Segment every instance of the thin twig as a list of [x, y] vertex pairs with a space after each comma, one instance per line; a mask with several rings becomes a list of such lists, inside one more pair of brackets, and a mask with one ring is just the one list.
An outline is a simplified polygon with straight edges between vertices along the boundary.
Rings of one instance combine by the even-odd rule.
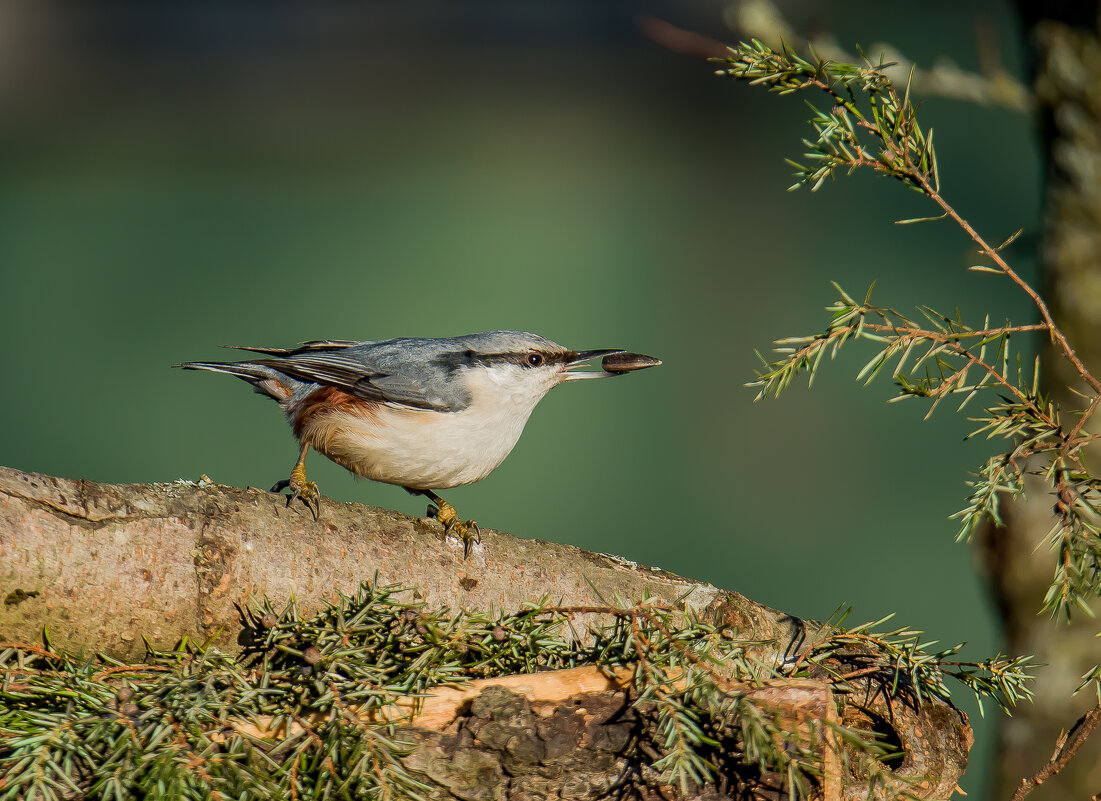
[[1046, 304], [1036, 291], [1002, 258], [997, 249], [988, 244], [985, 240], [938, 192], [919, 171], [915, 171], [914, 178], [918, 180], [924, 192], [969, 235], [987, 257], [993, 261], [1015, 284], [1025, 292], [1037, 307], [1045, 325], [1065, 356], [1072, 364], [1083, 380], [1097, 393], [1101, 394], [1101, 383], [1086, 367], [1055, 322]]
[[[877, 333], [891, 334], [899, 341], [917, 341], [926, 340], [943, 345], [972, 365], [982, 370], [994, 379], [996, 383], [1012, 394], [1042, 420], [1056, 430], [1059, 425], [1013, 383], [1000, 373], [997, 369], [974, 354], [957, 341], [965, 337], [994, 335], [1000, 333], [1014, 333], [1047, 329], [1046, 324], [1041, 324], [968, 332], [947, 333], [906, 326], [863, 322], [836, 328], [823, 337], [812, 342], [791, 354], [787, 361], [796, 362], [823, 344], [855, 333], [860, 328]], [[1075, 433], [1082, 427], [1080, 421]], [[941, 386], [949, 386], [947, 382]]]
[[24, 643], [4, 642], [0, 642], [0, 649], [12, 649], [26, 651], [53, 660], [62, 660], [64, 657], [46, 649], [33, 645]]
[[161, 665], [125, 664], [111, 667], [97, 673], [93, 677], [94, 681], [101, 682], [109, 676], [121, 673], [138, 673], [161, 672], [169, 672], [171, 668]]
[[1050, 760], [1038, 771], [1030, 777], [1023, 779], [1009, 801], [1022, 801], [1030, 792], [1061, 771], [1071, 760], [1101, 722], [1101, 702], [1084, 714], [1058, 744]]

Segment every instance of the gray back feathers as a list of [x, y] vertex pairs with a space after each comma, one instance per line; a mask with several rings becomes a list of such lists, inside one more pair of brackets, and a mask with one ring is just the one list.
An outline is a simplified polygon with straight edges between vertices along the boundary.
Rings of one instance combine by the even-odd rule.
[[[193, 362], [176, 365], [183, 368], [226, 372], [248, 381], [259, 391], [285, 403], [298, 402], [320, 385], [331, 386], [365, 400], [443, 411], [458, 411], [467, 407], [472, 399], [458, 376], [463, 369], [534, 350], [545, 355], [567, 358], [571, 351], [541, 336], [521, 331], [493, 331], [448, 338], [402, 338], [380, 341], [318, 340], [287, 349], [233, 346], [271, 357], [233, 363]], [[290, 397], [281, 397], [271, 389], [271, 379], [290, 389]]]

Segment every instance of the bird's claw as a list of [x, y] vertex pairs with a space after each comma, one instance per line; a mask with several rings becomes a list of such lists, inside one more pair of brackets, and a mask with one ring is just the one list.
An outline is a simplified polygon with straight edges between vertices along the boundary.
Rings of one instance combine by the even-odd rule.
[[319, 520], [320, 516], [320, 493], [316, 483], [311, 481], [305, 481], [302, 486], [297, 488], [292, 485], [292, 493], [288, 498], [287, 504], [289, 507], [294, 500], [300, 498], [311, 512], [315, 520]]
[[307, 480], [304, 468], [296, 466], [289, 479], [282, 480], [272, 487], [271, 492], [279, 492], [288, 488], [292, 491], [286, 500], [288, 508], [297, 499], [301, 499], [316, 520], [320, 518], [320, 500], [321, 496], [316, 482]]
[[480, 528], [474, 520], [462, 521], [453, 506], [447, 502], [439, 501], [435, 510], [435, 516], [445, 529], [445, 533], [457, 535], [463, 541], [464, 560], [468, 555], [471, 544], [480, 543]]

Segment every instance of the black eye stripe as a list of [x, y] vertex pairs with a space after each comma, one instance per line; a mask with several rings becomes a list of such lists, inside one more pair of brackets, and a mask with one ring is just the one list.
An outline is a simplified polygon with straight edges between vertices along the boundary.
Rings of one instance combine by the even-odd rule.
[[[552, 364], [569, 364], [577, 355], [571, 351], [549, 353], [541, 351], [528, 351], [516, 353], [504, 353], [471, 355], [468, 362], [488, 366], [509, 363], [524, 367], [537, 367]], [[537, 362], [532, 362], [533, 358], [537, 358]]]

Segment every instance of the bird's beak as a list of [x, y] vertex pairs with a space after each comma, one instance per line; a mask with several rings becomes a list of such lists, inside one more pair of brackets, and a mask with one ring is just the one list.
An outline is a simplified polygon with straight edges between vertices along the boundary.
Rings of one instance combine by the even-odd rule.
[[568, 363], [568, 369], [563, 372], [563, 380], [571, 380], [609, 377], [616, 374], [604, 370], [596, 371], [573, 371], [574, 367], [581, 366], [593, 359], [624, 352], [622, 349], [594, 349], [575, 353]]

